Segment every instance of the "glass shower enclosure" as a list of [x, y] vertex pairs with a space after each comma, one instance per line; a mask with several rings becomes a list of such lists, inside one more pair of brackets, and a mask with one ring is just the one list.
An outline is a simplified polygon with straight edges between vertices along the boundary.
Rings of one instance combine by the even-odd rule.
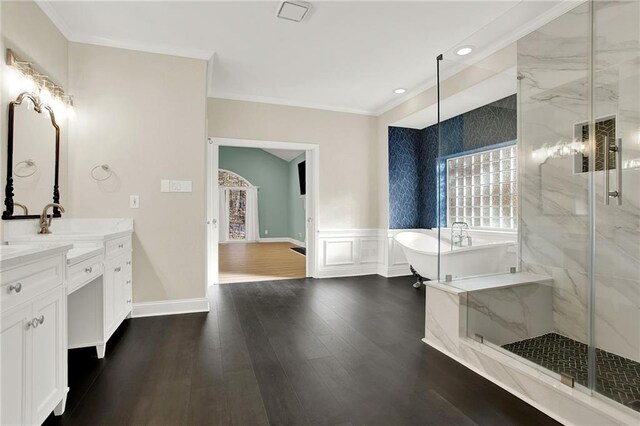
[[[497, 71], [479, 61], [470, 66], [492, 78], [511, 78], [516, 92], [517, 140], [478, 150], [464, 150], [451, 158], [451, 142], [457, 129], [444, 119], [439, 123], [439, 235], [439, 281], [456, 286], [483, 281], [487, 286], [467, 287], [467, 335], [580, 390], [614, 404], [621, 409], [640, 411], [640, 1], [587, 1], [517, 40], [517, 69]], [[447, 263], [451, 252], [465, 248], [465, 238], [476, 229], [496, 234], [515, 229], [513, 259], [497, 266], [498, 271], [489, 273], [485, 269], [497, 252], [485, 252], [477, 269], [456, 275]], [[452, 71], [465, 62], [450, 51], [437, 61], [441, 72]], [[455, 101], [447, 94], [449, 81], [441, 80], [439, 110], [443, 117]]]

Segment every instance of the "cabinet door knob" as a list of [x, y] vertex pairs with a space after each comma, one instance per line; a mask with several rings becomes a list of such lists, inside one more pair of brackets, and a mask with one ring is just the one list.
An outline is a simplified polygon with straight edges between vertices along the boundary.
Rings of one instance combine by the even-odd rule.
[[34, 329], [38, 327], [39, 323], [37, 319], [33, 319], [27, 323], [27, 328], [34, 328]]
[[127, 284], [131, 284], [131, 280], [127, 280], [126, 282]]
[[85, 270], [86, 273], [91, 273], [92, 271], [92, 267], [90, 266], [91, 267], [86, 267]]
[[123, 248], [124, 246], [124, 244], [120, 244], [119, 243], [118, 248]]
[[133, 300], [129, 299], [128, 298], [127, 303], [131, 303], [132, 301]]
[[39, 316], [41, 317], [35, 319], [40, 325], [44, 323], [44, 319], [45, 319], [44, 315]]
[[15, 291], [15, 293], [20, 293], [22, 289], [22, 283], [19, 282], [15, 284], [9, 285], [8, 290], [9, 293]]
[[120, 272], [121, 271], [121, 267], [118, 267], [114, 269], [114, 272]]

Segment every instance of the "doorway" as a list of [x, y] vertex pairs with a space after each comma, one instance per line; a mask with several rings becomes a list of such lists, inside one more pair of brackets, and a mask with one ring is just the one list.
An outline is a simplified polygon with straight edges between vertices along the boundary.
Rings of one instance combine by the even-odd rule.
[[[317, 268], [317, 256], [318, 162], [319, 146], [313, 144], [233, 139], [212, 137], [208, 139], [207, 172], [207, 285], [240, 282], [261, 281], [307, 277], [315, 277]], [[289, 194], [281, 187], [283, 182], [268, 178], [273, 173], [282, 175], [282, 166], [289, 177]], [[289, 211], [283, 210], [285, 204], [290, 204]], [[267, 168], [272, 163], [276, 170]], [[290, 229], [283, 230], [283, 225]]]

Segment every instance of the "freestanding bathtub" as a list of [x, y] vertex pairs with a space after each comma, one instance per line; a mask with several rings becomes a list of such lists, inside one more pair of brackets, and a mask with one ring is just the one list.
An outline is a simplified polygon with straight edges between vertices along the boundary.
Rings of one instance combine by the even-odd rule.
[[[507, 273], [511, 266], [515, 266], [515, 251], [516, 243], [511, 241], [505, 242], [483, 242], [473, 246], [457, 247], [452, 248], [449, 240], [441, 237], [441, 266], [440, 279], [445, 280], [446, 275], [451, 275], [453, 279], [472, 276], [496, 273]], [[394, 239], [402, 248], [408, 262], [421, 277], [433, 280], [438, 280], [438, 237], [418, 232], [407, 231], [395, 235]]]

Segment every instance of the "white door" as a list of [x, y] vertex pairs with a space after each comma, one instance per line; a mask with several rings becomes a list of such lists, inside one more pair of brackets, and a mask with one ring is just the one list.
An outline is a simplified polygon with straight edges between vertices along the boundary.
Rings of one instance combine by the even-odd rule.
[[65, 305], [66, 297], [65, 288], [60, 288], [43, 296], [33, 303], [33, 325], [29, 328], [33, 338], [32, 367], [32, 399], [33, 423], [40, 424], [44, 421], [59, 402], [64, 392], [64, 371], [63, 367], [66, 363], [66, 352], [65, 323], [64, 319], [66, 315]]
[[2, 326], [0, 336], [0, 365], [2, 377], [0, 408], [0, 425], [16, 425], [31, 424], [30, 409], [27, 405], [27, 385], [31, 380], [31, 373], [29, 368], [28, 355], [32, 353], [31, 346], [32, 341], [31, 336], [32, 331], [28, 325], [32, 318], [31, 304], [27, 307], [2, 317]]
[[209, 192], [208, 190], [207, 223], [207, 251], [208, 255], [207, 270], [207, 285], [218, 284], [218, 252], [219, 234], [218, 230], [219, 220], [219, 197], [220, 199], [218, 184], [218, 147], [210, 138], [207, 144], [209, 161], [208, 162], [207, 177]]

